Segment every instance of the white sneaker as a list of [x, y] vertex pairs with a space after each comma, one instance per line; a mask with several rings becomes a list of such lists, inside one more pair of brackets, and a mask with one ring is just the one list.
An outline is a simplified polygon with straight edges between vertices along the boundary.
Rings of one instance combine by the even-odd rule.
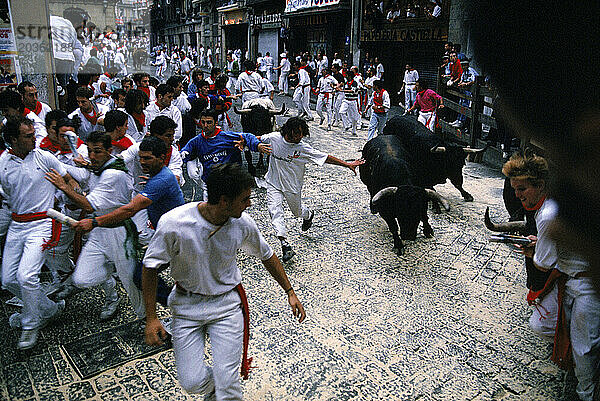
[[20, 350], [26, 350], [30, 349], [34, 347], [38, 339], [39, 329], [35, 328], [30, 330], [22, 330], [20, 338], [17, 345]]
[[103, 321], [107, 320], [113, 317], [116, 313], [117, 312], [120, 300], [118, 297], [116, 300], [112, 300], [107, 299], [104, 304], [103, 308], [100, 315], [100, 320]]
[[8, 305], [10, 305], [18, 307], [22, 307], [23, 305], [23, 303], [21, 299], [15, 296], [10, 299], [4, 302]]
[[21, 313], [17, 312], [15, 313], [13, 313], [9, 318], [9, 324], [11, 328], [15, 329], [19, 329], [22, 327], [21, 320]]

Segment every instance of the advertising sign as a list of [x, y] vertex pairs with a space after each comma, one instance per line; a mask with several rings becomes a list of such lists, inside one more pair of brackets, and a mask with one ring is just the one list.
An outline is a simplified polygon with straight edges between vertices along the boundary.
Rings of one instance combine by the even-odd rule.
[[322, 7], [326, 7], [332, 5], [339, 4], [340, 0], [286, 0], [286, 5], [285, 12], [288, 13], [306, 9]]

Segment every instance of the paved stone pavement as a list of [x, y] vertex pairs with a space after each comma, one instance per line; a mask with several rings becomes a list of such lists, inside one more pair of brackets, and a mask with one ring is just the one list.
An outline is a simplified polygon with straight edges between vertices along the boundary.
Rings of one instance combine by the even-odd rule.
[[[382, 218], [369, 212], [367, 188], [349, 170], [334, 166], [308, 166], [303, 195], [306, 204], [316, 211], [313, 227], [305, 233], [300, 231], [300, 221], [287, 212], [290, 240], [298, 255], [284, 266], [308, 314], [305, 323], [294, 322], [283, 292], [258, 261], [241, 253], [239, 261], [251, 309], [251, 332], [250, 353], [256, 367], [242, 387], [247, 400], [573, 400], [573, 379], [568, 379], [565, 391], [563, 375], [549, 360], [550, 347], [536, 338], [526, 325], [530, 312], [525, 302], [525, 278], [522, 260], [505, 245], [487, 243], [482, 216], [487, 205], [497, 219], [507, 217], [501, 203], [502, 178], [498, 172], [482, 165], [468, 163], [465, 169], [465, 189], [473, 194], [476, 201], [466, 204], [450, 183], [435, 187], [452, 203], [450, 212], [429, 216], [436, 237], [426, 240], [419, 229], [417, 241], [406, 241], [406, 254], [400, 257], [392, 252], [392, 238]], [[28, 352], [16, 351], [17, 332], [8, 327], [8, 316], [17, 309], [3, 303], [0, 309], [0, 400], [174, 400], [203, 399], [185, 394], [177, 382], [172, 350], [120, 365], [86, 381], [80, 378], [65, 356], [64, 344], [136, 319], [124, 295], [121, 310], [111, 322], [97, 320], [103, 298], [100, 290], [88, 290], [69, 299], [63, 317], [42, 331], [38, 346]], [[317, 148], [346, 160], [357, 158], [366, 138], [366, 130], [355, 137], [321, 130], [313, 122], [309, 142]], [[249, 212], [279, 256], [281, 251], [269, 222], [264, 190], [255, 190]]]

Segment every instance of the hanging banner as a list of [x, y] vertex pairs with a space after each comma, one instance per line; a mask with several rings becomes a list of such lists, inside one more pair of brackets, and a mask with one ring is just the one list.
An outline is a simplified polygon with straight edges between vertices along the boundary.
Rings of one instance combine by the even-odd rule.
[[340, 0], [286, 0], [286, 5], [285, 12], [288, 13], [306, 9], [314, 8], [325, 7], [341, 3]]
[[12, 23], [10, 8], [7, 0], [0, 0], [0, 87], [5, 87], [11, 85], [16, 85], [17, 81], [20, 76], [20, 72], [17, 61], [17, 51]]

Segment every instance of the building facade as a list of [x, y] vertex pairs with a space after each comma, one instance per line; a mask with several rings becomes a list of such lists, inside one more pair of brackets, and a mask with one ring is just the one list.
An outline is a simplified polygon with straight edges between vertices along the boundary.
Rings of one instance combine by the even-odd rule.
[[48, 4], [49, 6], [50, 15], [63, 16], [64, 10], [81, 10], [81, 13], [89, 15], [90, 20], [88, 21], [94, 24], [100, 32], [114, 32], [116, 28], [116, 6], [117, 0], [50, 0]]

